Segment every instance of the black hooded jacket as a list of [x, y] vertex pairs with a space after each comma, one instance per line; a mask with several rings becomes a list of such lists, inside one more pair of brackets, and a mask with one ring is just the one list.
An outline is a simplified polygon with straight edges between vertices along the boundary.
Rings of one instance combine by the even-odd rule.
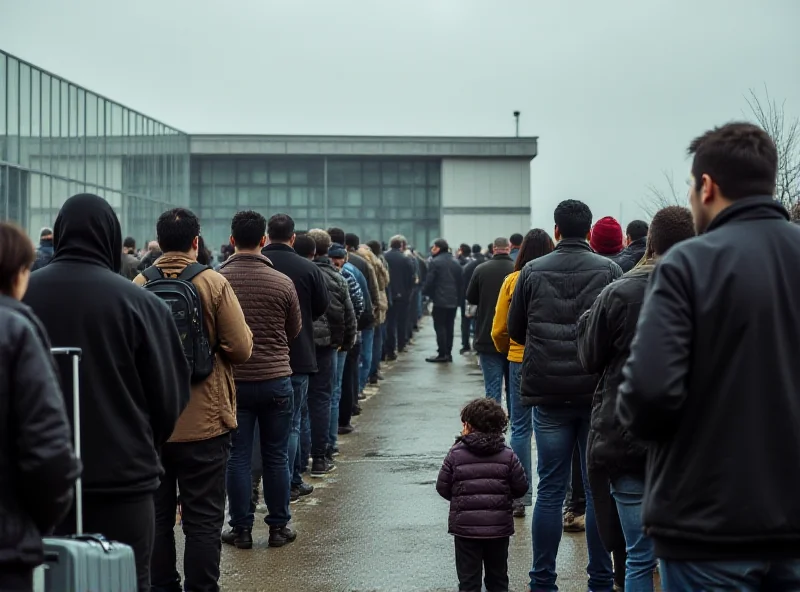
[[646, 237], [644, 237], [633, 241], [620, 253], [610, 258], [620, 266], [625, 274], [638, 264], [645, 254], [646, 248]]
[[[32, 274], [25, 301], [40, 318], [54, 347], [77, 347], [83, 350], [80, 370], [83, 479], [84, 492], [123, 494], [156, 491], [162, 471], [157, 451], [169, 437], [190, 393], [190, 372], [177, 330], [168, 309], [160, 299], [120, 276], [122, 241], [119, 221], [110, 205], [100, 197], [82, 193], [66, 201], [54, 226], [55, 255], [51, 265]], [[67, 408], [71, 412], [71, 368], [67, 360], [59, 360]]]

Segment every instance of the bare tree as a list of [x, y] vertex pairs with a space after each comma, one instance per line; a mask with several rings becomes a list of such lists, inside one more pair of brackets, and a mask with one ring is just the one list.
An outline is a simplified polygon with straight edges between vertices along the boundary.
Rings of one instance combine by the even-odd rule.
[[679, 191], [676, 186], [673, 173], [666, 170], [662, 170], [662, 175], [665, 182], [663, 186], [659, 186], [653, 183], [647, 185], [645, 198], [638, 204], [650, 219], [660, 210], [666, 207], [673, 206], [681, 206], [686, 207], [688, 203], [686, 194]]
[[778, 154], [778, 169], [776, 183], [776, 199], [785, 207], [790, 210], [800, 202], [800, 117], [787, 117], [784, 109], [785, 101], [780, 103], [771, 97], [765, 85], [763, 98], [752, 89], [749, 90], [749, 95], [745, 97], [753, 118], [772, 138], [777, 148]]

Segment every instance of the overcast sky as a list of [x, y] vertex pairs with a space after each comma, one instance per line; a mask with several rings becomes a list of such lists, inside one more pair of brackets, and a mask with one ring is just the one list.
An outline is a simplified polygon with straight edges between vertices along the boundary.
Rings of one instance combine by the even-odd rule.
[[313, 134], [513, 135], [513, 110], [521, 110], [521, 135], [540, 136], [539, 155], [532, 163], [533, 224], [551, 229], [553, 207], [564, 198], [586, 200], [596, 217], [623, 214], [623, 223], [643, 214], [639, 206], [649, 183], [663, 184], [661, 170], [673, 171], [680, 192], [685, 188], [688, 164], [684, 156], [687, 142], [708, 127], [744, 116], [748, 87], [763, 88], [786, 103], [787, 112], [800, 115], [800, 0], [330, 0], [236, 0], [200, 2], [193, 0], [0, 0], [0, 48], [187, 132]]

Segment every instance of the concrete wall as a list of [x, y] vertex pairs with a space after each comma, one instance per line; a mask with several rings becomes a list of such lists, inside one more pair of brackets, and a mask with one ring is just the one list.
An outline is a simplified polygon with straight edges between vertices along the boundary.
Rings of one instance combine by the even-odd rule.
[[530, 159], [492, 159], [444, 158], [442, 162], [442, 234], [454, 247], [463, 242], [470, 244], [477, 242], [485, 246], [497, 237], [507, 237], [516, 232], [524, 234], [530, 227]]

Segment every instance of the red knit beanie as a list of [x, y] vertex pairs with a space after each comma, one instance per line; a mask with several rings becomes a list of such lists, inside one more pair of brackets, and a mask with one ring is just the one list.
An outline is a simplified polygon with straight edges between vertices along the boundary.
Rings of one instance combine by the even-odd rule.
[[620, 225], [613, 217], [607, 216], [597, 221], [591, 231], [590, 245], [598, 254], [605, 255], [615, 255], [624, 249], [623, 242], [622, 229]]

